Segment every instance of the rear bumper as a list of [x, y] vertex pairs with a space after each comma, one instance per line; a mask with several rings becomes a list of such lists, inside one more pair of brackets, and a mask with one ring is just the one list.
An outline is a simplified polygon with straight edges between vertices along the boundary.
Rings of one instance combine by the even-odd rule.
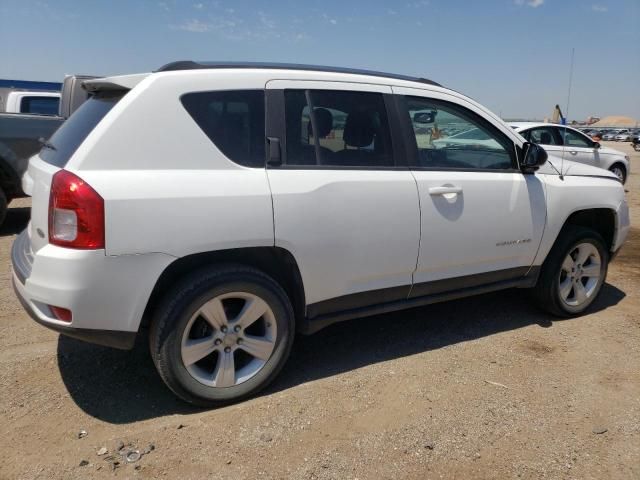
[[[103, 250], [75, 250], [48, 245], [32, 253], [28, 230], [17, 236], [12, 249], [13, 283], [15, 292], [24, 308], [35, 321], [49, 328], [69, 336], [93, 343], [119, 348], [132, 348], [145, 308], [153, 288], [162, 271], [173, 261], [173, 257], [162, 254], [107, 256]], [[65, 308], [72, 312], [72, 322], [60, 321], [53, 314], [49, 306]]]
[[135, 343], [137, 332], [129, 332], [108, 330], [88, 329], [76, 328], [64, 325], [59, 322], [54, 322], [42, 319], [27, 300], [20, 280], [14, 272], [13, 281], [14, 290], [22, 306], [34, 321], [45, 327], [67, 336], [95, 344], [119, 349], [128, 350], [132, 349]]

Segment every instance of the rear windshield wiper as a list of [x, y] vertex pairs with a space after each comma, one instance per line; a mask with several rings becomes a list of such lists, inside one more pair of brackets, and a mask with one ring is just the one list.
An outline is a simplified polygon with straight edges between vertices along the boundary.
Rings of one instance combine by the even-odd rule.
[[39, 143], [45, 148], [52, 149], [50, 150], [57, 151], [57, 148], [50, 142], [42, 137], [41, 136], [38, 140]]

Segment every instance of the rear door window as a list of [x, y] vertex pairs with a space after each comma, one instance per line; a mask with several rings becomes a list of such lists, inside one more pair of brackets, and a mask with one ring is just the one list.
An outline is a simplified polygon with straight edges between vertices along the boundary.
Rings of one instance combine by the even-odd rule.
[[23, 113], [47, 115], [57, 115], [59, 107], [59, 98], [55, 97], [31, 96], [21, 98], [20, 108], [20, 112]]
[[287, 166], [310, 166], [378, 168], [395, 166], [392, 152], [391, 135], [383, 95], [379, 93], [330, 90], [285, 90], [285, 103]]
[[537, 144], [546, 145], [561, 145], [561, 140], [558, 136], [554, 129], [550, 127], [540, 127], [529, 130], [529, 136], [526, 138], [530, 141]]
[[558, 133], [562, 142], [567, 146], [576, 147], [589, 148], [593, 147], [594, 142], [582, 134], [576, 132], [569, 129], [557, 128], [556, 130]]
[[94, 96], [84, 103], [80, 107], [71, 117], [64, 122], [42, 149], [40, 153], [40, 158], [50, 164], [63, 168], [74, 153], [94, 128], [123, 96], [123, 92], [99, 94]]
[[263, 90], [235, 90], [237, 91], [199, 92], [186, 94], [181, 97], [181, 102], [187, 111], [201, 129], [224, 155], [234, 162], [247, 167], [265, 167], [265, 117], [264, 94]]

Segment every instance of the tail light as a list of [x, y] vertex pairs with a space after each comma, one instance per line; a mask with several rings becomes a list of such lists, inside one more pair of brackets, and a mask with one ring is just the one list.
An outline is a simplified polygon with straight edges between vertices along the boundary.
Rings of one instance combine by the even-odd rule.
[[53, 176], [50, 196], [48, 220], [49, 242], [54, 245], [77, 249], [103, 249], [105, 244], [104, 221], [104, 200], [92, 187], [79, 177], [65, 170], [60, 170]]

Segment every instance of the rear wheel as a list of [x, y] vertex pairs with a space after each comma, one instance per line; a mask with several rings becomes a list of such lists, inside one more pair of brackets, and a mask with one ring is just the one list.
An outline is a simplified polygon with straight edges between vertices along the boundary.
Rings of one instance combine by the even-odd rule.
[[226, 266], [203, 270], [180, 282], [157, 309], [150, 333], [150, 342], [153, 359], [162, 378], [174, 393], [188, 402], [202, 406], [211, 406], [238, 400], [254, 394], [271, 382], [286, 362], [294, 338], [294, 317], [290, 302], [282, 288], [272, 279], [258, 270], [241, 266]]
[[584, 312], [592, 303], [599, 293], [606, 278], [609, 257], [601, 237], [597, 232], [581, 227], [569, 226], [564, 229], [543, 265], [541, 273], [534, 291], [534, 295], [540, 307], [555, 315], [565, 317], [575, 316]]
[[610, 171], [616, 175], [620, 180], [623, 183], [625, 183], [627, 174], [624, 165], [617, 163], [610, 167]]
[[0, 187], [0, 227], [3, 223], [6, 218], [6, 216], [8, 208], [8, 200], [3, 190]]

